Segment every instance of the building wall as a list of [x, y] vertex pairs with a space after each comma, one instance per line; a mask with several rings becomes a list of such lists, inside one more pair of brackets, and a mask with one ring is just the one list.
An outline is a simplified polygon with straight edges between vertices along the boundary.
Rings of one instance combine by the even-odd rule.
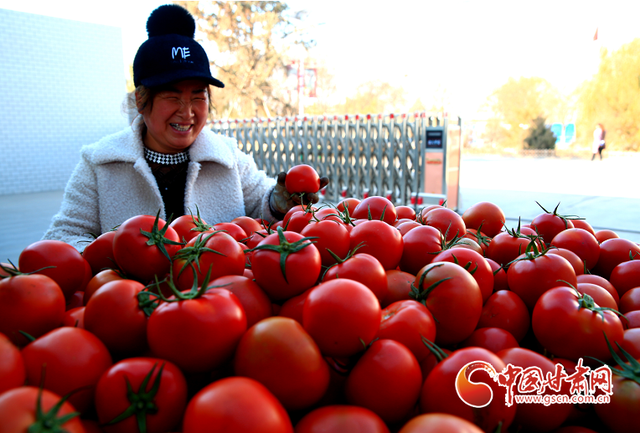
[[122, 105], [126, 92], [123, 60], [121, 28], [80, 22], [0, 9], [0, 195], [58, 190], [63, 189], [79, 158], [80, 146], [94, 142], [108, 134], [116, 132], [127, 125], [127, 116], [123, 113]]

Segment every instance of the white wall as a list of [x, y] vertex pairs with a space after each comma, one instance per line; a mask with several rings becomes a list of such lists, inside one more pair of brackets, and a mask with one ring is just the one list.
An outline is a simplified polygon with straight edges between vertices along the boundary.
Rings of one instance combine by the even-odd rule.
[[126, 91], [123, 60], [121, 28], [80, 22], [0, 9], [0, 195], [63, 189], [79, 158], [79, 150], [82, 145], [94, 142], [106, 135], [118, 131], [128, 124], [121, 107]]

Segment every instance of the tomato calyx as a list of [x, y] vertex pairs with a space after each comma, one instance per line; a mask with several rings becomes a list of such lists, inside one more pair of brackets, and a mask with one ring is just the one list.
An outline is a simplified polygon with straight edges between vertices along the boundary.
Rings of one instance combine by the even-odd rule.
[[329, 254], [336, 260], [336, 263], [332, 264], [326, 268], [323, 274], [321, 279], [323, 278], [327, 271], [333, 267], [345, 262], [354, 256], [358, 250], [366, 245], [365, 242], [361, 242], [351, 250], [347, 254], [347, 255], [344, 259], [340, 257], [328, 248], [326, 249]]
[[151, 232], [144, 231], [141, 227], [140, 233], [148, 238], [146, 245], [151, 246], [155, 245], [168, 260], [171, 261], [171, 258], [168, 253], [166, 249], [165, 244], [174, 245], [184, 245], [184, 243], [173, 241], [165, 237], [165, 234], [169, 227], [167, 222], [162, 229], [159, 229], [159, 219], [160, 209], [156, 216]]
[[62, 426], [70, 420], [80, 415], [80, 412], [74, 412], [58, 417], [58, 413], [64, 403], [66, 402], [70, 395], [67, 395], [61, 398], [48, 412], [44, 413], [42, 409], [42, 402], [41, 404], [43, 386], [40, 386], [38, 392], [36, 403], [35, 421], [28, 429], [28, 433], [63, 433], [67, 431]]
[[426, 300], [430, 293], [438, 286], [451, 278], [451, 277], [444, 278], [431, 284], [430, 286], [421, 291], [420, 287], [421, 288], [426, 277], [429, 272], [436, 268], [443, 266], [443, 264], [437, 264], [424, 271], [420, 276], [418, 287], [415, 286], [413, 282], [411, 285], [411, 290], [409, 294], [410, 298], [411, 298], [421, 303], [426, 306]]
[[15, 265], [11, 260], [8, 260], [11, 267], [0, 264], [0, 269], [8, 275], [0, 274], [0, 279], [8, 278], [16, 276], [25, 275], [31, 275], [36, 274], [43, 270], [48, 269], [52, 269], [56, 266], [48, 266], [35, 270], [31, 272], [21, 272]]
[[560, 205], [560, 201], [552, 212], [551, 212], [545, 209], [539, 202], [535, 201], [538, 206], [547, 214], [560, 218], [563, 222], [566, 230], [568, 227], [568, 220], [583, 220], [586, 218], [576, 215], [561, 215], [557, 213], [557, 211]]
[[280, 268], [284, 279], [288, 284], [285, 268], [287, 257], [291, 254], [299, 252], [304, 248], [313, 244], [312, 239], [316, 239], [318, 237], [304, 237], [294, 242], [289, 242], [285, 237], [283, 228], [278, 226], [277, 230], [279, 242], [279, 245], [275, 245], [267, 244], [259, 245], [244, 252], [253, 252], [259, 250], [267, 250], [279, 253], [280, 255]]
[[128, 377], [125, 376], [127, 391], [127, 398], [131, 404], [125, 411], [104, 425], [113, 425], [135, 415], [140, 433], [146, 433], [146, 414], [154, 414], [158, 412], [158, 408], [153, 400], [158, 392], [165, 363], [161, 365], [154, 381], [152, 387], [149, 391], [145, 391], [157, 364], [156, 362], [143, 380], [137, 392], [133, 390]]
[[423, 343], [429, 350], [434, 356], [436, 358], [437, 362], [439, 362], [448, 357], [449, 355], [437, 345], [433, 342], [423, 336], [421, 336], [421, 337]]
[[194, 225], [189, 231], [198, 232], [205, 232], [211, 229], [214, 226], [204, 223], [201, 217], [198, 206], [196, 204], [196, 213], [197, 217], [193, 215], [193, 213], [189, 208], [190, 215], [192, 219], [192, 221]]
[[610, 311], [621, 317], [627, 318], [622, 313], [612, 308], [606, 307], [601, 307], [596, 304], [592, 296], [585, 293], [580, 293], [573, 285], [568, 282], [564, 280], [558, 280], [558, 282], [562, 282], [568, 284], [569, 288], [574, 290], [578, 299], [579, 308], [585, 308], [600, 315], [603, 322], [604, 320], [604, 311]]
[[194, 242], [194, 245], [190, 247], [184, 247], [177, 252], [174, 257], [174, 260], [184, 260], [184, 264], [178, 273], [179, 277], [185, 269], [190, 265], [193, 269], [195, 262], [195, 267], [200, 273], [200, 256], [206, 252], [210, 252], [224, 256], [226, 255], [213, 249], [205, 246], [209, 239], [216, 234], [225, 231], [221, 230], [217, 230], [212, 232], [205, 237], [202, 235], [198, 235]]
[[[624, 378], [635, 382], [640, 385], [640, 362], [633, 357], [633, 356], [623, 349], [617, 341], [615, 343], [625, 359], [622, 358], [613, 348], [605, 332], [603, 330], [603, 334], [612, 357], [617, 364], [619, 368], [611, 367], [611, 371], [615, 374]], [[606, 363], [596, 358], [589, 356], [586, 357], [605, 365], [608, 365]]]

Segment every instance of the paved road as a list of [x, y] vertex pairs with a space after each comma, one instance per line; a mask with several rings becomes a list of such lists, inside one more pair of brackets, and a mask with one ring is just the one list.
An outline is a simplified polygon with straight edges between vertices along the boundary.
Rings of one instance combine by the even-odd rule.
[[[638, 186], [636, 170], [640, 163], [640, 155], [632, 157], [606, 158], [602, 161], [555, 159], [534, 159], [487, 157], [464, 157], [461, 163], [460, 195], [459, 212], [461, 213], [476, 202], [490, 201], [501, 207], [505, 213], [508, 225], [515, 226], [519, 217], [528, 222], [542, 211], [535, 202], [552, 211], [560, 202], [559, 213], [565, 215], [577, 215], [585, 218], [596, 229], [612, 229], [621, 236], [640, 243], [640, 190]], [[10, 260], [17, 264], [18, 257], [23, 248], [40, 239], [60, 206], [62, 191], [45, 192], [15, 195], [0, 195], [0, 261]]]

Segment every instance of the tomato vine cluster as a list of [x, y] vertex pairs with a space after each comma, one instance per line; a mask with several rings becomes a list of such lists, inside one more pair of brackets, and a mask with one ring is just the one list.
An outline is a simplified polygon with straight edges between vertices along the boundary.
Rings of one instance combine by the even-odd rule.
[[[60, 241], [39, 241], [24, 249], [17, 265], [3, 264], [0, 275], [0, 431], [135, 432], [439, 432], [444, 431], [625, 432], [640, 424], [640, 246], [608, 230], [596, 231], [582, 218], [545, 210], [529, 223], [507, 228], [502, 210], [490, 202], [477, 203], [461, 215], [443, 205], [415, 208], [395, 205], [384, 197], [348, 198], [334, 206], [296, 205], [276, 225], [246, 217], [209, 226], [198, 214], [185, 216], [168, 223], [153, 215], [136, 216], [90, 243], [82, 254]], [[461, 370], [471, 362], [487, 362], [499, 373], [509, 364], [553, 375], [559, 364], [569, 374], [584, 366], [610, 366], [612, 390], [607, 404], [505, 404], [505, 388], [480, 371], [472, 378], [491, 390], [492, 399], [484, 407], [472, 407], [459, 396], [456, 385]], [[286, 186], [293, 192], [310, 190], [308, 186]], [[566, 388], [551, 394], [577, 392]]]

